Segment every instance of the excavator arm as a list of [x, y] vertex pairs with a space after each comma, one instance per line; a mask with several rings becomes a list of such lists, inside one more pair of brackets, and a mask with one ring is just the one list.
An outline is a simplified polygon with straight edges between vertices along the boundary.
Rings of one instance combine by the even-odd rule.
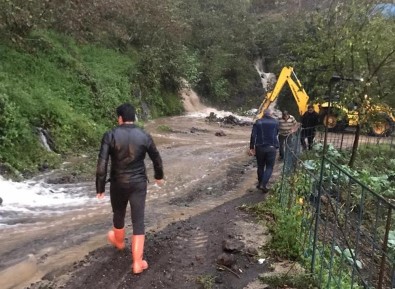
[[[286, 82], [290, 88], [293, 95], [298, 106], [299, 112], [301, 116], [306, 112], [309, 99], [309, 97], [303, 88], [300, 82], [293, 71], [293, 67], [284, 67], [282, 70], [274, 87], [273, 90], [269, 91], [266, 95], [258, 110], [257, 118], [261, 118], [264, 114], [265, 110], [267, 110], [271, 104], [273, 104], [278, 97]], [[318, 107], [314, 109], [318, 110]]]

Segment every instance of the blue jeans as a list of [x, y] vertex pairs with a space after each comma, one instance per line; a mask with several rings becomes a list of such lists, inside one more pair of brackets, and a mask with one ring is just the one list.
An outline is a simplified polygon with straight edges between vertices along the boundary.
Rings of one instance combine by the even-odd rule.
[[277, 152], [275, 147], [271, 146], [256, 146], [256, 157], [258, 169], [257, 170], [259, 186], [262, 187], [266, 187], [271, 177], [273, 170], [275, 162]]

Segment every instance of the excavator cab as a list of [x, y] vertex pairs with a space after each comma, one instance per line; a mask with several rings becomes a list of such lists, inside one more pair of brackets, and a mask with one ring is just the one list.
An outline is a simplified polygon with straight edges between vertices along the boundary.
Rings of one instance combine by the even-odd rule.
[[[329, 81], [328, 90], [323, 100], [325, 101], [320, 104], [320, 109], [319, 113], [320, 117], [320, 122], [327, 127], [329, 131], [336, 132], [342, 131], [348, 127], [350, 117], [349, 113], [349, 109], [340, 105], [341, 96], [344, 92], [346, 90], [350, 88], [349, 86], [352, 82], [343, 82], [344, 78], [338, 75], [333, 75]], [[355, 116], [352, 118], [355, 119]]]
[[320, 113], [324, 125], [327, 125], [330, 131], [341, 131], [348, 127], [356, 127], [361, 121], [358, 111], [359, 106], [362, 105], [369, 120], [368, 124], [366, 128], [368, 133], [374, 136], [387, 136], [391, 134], [394, 128], [395, 117], [392, 113], [390, 108], [383, 104], [377, 105], [371, 105], [367, 94], [361, 104], [354, 100], [356, 99], [350, 99], [348, 104], [346, 105], [340, 103], [340, 98], [344, 99], [344, 94], [351, 91], [355, 90], [355, 82], [364, 81], [360, 78], [349, 78], [337, 76], [333, 76], [330, 81], [330, 96], [328, 102], [322, 103]]

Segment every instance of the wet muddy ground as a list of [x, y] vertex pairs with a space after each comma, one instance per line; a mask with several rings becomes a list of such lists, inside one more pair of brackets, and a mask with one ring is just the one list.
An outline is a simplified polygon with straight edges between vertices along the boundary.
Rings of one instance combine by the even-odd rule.
[[[1, 265], [0, 272], [0, 288], [104, 288], [250, 288], [262, 288], [260, 283], [247, 285], [256, 280], [259, 274], [269, 270], [269, 261], [259, 264], [257, 260], [264, 257], [256, 255], [268, 236], [265, 228], [255, 223], [253, 217], [238, 208], [261, 201], [266, 197], [256, 189], [256, 171], [254, 159], [247, 155], [251, 126], [233, 126], [207, 122], [201, 117], [178, 116], [170, 118], [158, 119], [147, 124], [145, 129], [152, 134], [164, 160], [166, 185], [161, 188], [149, 183], [146, 211], [147, 242], [145, 252], [150, 268], [138, 277], [131, 274], [131, 258], [129, 248], [119, 253], [106, 243], [106, 232], [111, 226], [111, 210], [108, 197], [102, 203], [94, 198], [94, 181], [71, 184], [73, 186], [85, 186], [87, 193], [92, 194], [92, 203], [81, 210], [47, 218], [43, 216], [42, 222], [32, 226], [27, 224], [3, 230], [0, 239], [2, 246], [0, 250]], [[128, 213], [127, 218], [127, 233], [132, 234]], [[153, 176], [151, 164], [147, 161], [149, 176]], [[230, 243], [231, 250], [224, 248], [223, 242]], [[278, 167], [273, 179], [278, 175]]]

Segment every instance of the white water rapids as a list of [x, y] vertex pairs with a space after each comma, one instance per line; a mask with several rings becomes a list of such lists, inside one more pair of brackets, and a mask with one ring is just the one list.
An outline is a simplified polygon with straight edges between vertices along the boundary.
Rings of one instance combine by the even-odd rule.
[[[196, 92], [192, 89], [190, 89], [187, 84], [186, 87], [181, 90], [180, 94], [182, 98], [185, 112], [186, 112], [185, 117], [191, 117], [204, 118], [210, 115], [210, 113], [214, 113], [218, 117], [222, 118], [231, 115], [235, 115], [239, 119], [245, 121], [252, 121], [252, 116], [256, 114], [257, 109], [252, 109], [245, 114], [250, 116], [240, 116], [228, 111], [220, 110], [210, 107], [208, 107], [201, 103], [200, 99]], [[257, 106], [259, 106], [259, 102], [257, 102]]]
[[43, 181], [36, 181], [32, 180], [21, 182], [14, 182], [0, 177], [0, 196], [2, 199], [2, 204], [0, 207], [0, 227], [22, 223], [28, 223], [35, 222], [36, 218], [42, 217], [44, 215], [57, 215], [63, 212], [81, 208], [91, 200], [95, 196], [91, 193], [90, 197], [83, 186], [76, 186], [69, 188], [64, 185], [58, 185], [48, 184]]

